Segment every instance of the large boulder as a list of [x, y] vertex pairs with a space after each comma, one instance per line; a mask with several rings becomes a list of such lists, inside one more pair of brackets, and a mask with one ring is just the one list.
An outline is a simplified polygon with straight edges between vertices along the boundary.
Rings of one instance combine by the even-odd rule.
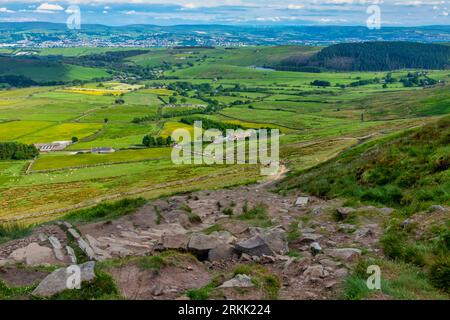
[[233, 257], [234, 247], [228, 244], [220, 244], [220, 245], [212, 249], [208, 252], [208, 260], [212, 262], [215, 261], [222, 261], [231, 259]]
[[254, 236], [259, 236], [267, 245], [271, 250], [273, 252], [277, 254], [284, 255], [289, 251], [287, 239], [286, 231], [280, 227], [276, 227], [267, 229], [261, 228], [250, 228], [250, 233]]
[[207, 258], [209, 251], [222, 245], [227, 245], [232, 243], [236, 240], [230, 233], [226, 231], [220, 232], [214, 232], [209, 235], [207, 235], [200, 233], [193, 234], [190, 239], [188, 245], [188, 250], [192, 252], [201, 258]]
[[275, 254], [274, 253], [265, 241], [260, 236], [256, 235], [248, 239], [241, 241], [236, 244], [235, 249], [238, 253], [250, 255], [248, 256], [258, 256], [267, 255], [271, 256]]
[[45, 247], [33, 242], [27, 246], [22, 248], [17, 249], [10, 254], [9, 258], [17, 263], [24, 263], [29, 266], [33, 266], [53, 264], [57, 262], [52, 249]]
[[[50, 297], [56, 294], [64, 291], [69, 289], [68, 284], [69, 277], [73, 275], [68, 268], [62, 268], [55, 271], [42, 280], [42, 281], [32, 293], [34, 296], [43, 297]], [[85, 282], [89, 282], [97, 278], [94, 271], [95, 263], [91, 261], [77, 266], [80, 268], [81, 276], [81, 283]]]

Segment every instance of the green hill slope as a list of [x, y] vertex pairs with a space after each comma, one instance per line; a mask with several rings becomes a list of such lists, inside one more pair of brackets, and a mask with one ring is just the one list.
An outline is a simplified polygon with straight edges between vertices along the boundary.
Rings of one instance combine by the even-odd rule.
[[71, 65], [58, 62], [48, 61], [44, 61], [39, 59], [25, 58], [20, 58], [0, 56], [0, 75], [17, 75], [26, 77], [37, 82], [61, 81], [84, 80], [90, 80], [94, 78], [105, 77], [109, 75], [104, 70]]
[[297, 188], [314, 195], [330, 198], [339, 197], [376, 204], [395, 207], [406, 213], [411, 213], [428, 209], [431, 205], [440, 204], [450, 204], [450, 118], [448, 116], [433, 124], [392, 137], [370, 142], [346, 152], [337, 158], [322, 165], [300, 174], [293, 174], [280, 184], [280, 189], [290, 189]]

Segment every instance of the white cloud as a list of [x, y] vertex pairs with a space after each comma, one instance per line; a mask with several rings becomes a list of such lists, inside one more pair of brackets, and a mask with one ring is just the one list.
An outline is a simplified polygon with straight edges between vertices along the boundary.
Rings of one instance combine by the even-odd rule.
[[197, 7], [194, 3], [188, 3], [184, 5], [181, 5], [185, 8], [189, 9], [193, 9]]
[[299, 10], [304, 8], [305, 6], [303, 5], [289, 4], [287, 8], [290, 10]]
[[15, 11], [7, 9], [6, 7], [1, 7], [0, 9], [0, 13], [15, 13]]
[[57, 4], [46, 3], [42, 3], [36, 10], [37, 11], [63, 11], [64, 9], [63, 7]]

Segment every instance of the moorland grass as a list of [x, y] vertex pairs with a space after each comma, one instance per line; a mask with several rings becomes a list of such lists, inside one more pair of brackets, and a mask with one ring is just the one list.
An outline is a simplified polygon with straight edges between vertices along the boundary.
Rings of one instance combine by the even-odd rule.
[[142, 198], [138, 198], [134, 199], [125, 199], [121, 200], [111, 203], [102, 203], [91, 208], [75, 211], [67, 214], [61, 219], [73, 222], [89, 222], [103, 220], [109, 220], [116, 219], [122, 216], [135, 212], [139, 208], [146, 204], [146, 200]]

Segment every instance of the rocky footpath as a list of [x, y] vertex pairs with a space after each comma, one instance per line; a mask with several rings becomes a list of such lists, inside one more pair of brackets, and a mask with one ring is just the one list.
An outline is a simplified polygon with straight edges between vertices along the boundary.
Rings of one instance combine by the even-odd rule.
[[[122, 297], [130, 299], [185, 299], [187, 290], [201, 288], [213, 283], [212, 298], [229, 299], [258, 299], [267, 298], [255, 278], [270, 275], [279, 283], [275, 297], [282, 299], [318, 299], [337, 298], [342, 281], [363, 254], [370, 252], [376, 255], [380, 250], [378, 243], [382, 230], [382, 223], [392, 213], [393, 209], [369, 207], [347, 208], [339, 200], [325, 201], [317, 198], [296, 194], [284, 196], [270, 192], [260, 185], [214, 191], [203, 191], [152, 201], [134, 213], [115, 220], [81, 224], [57, 222], [39, 227], [28, 238], [12, 241], [0, 246], [0, 280], [12, 286], [23, 286], [23, 269], [30, 273], [26, 285], [39, 284], [32, 293], [37, 296], [48, 297], [64, 290], [67, 277], [65, 266], [80, 264], [85, 283], [95, 279], [95, 264], [107, 265], [106, 271], [113, 277]], [[139, 258], [161, 255], [168, 252], [176, 252], [157, 268], [142, 268], [138, 262]], [[52, 272], [32, 268], [37, 266], [53, 267]], [[248, 272], [236, 272], [243, 266], [249, 266]]]

